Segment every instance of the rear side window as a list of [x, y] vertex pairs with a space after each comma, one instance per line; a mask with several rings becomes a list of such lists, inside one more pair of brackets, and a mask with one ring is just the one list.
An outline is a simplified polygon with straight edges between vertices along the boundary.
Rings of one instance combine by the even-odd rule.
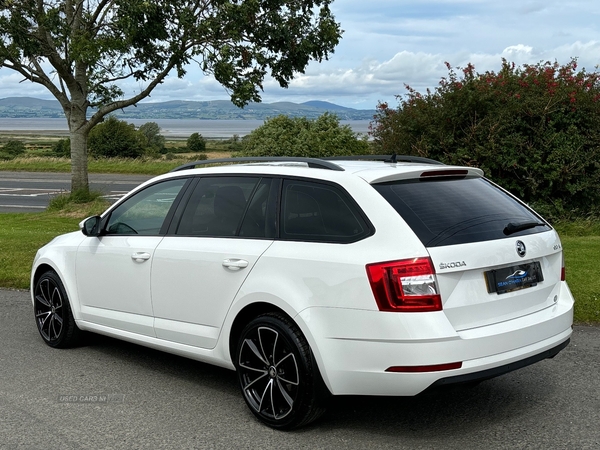
[[[199, 180], [186, 206], [178, 228], [176, 234], [188, 236], [232, 237], [238, 235], [241, 226], [246, 235], [254, 237], [264, 236], [265, 206], [269, 191], [269, 184], [257, 189], [261, 178], [253, 177], [204, 177]], [[259, 201], [252, 202], [252, 221], [248, 220], [242, 224], [242, 219], [255, 190], [257, 190]]]
[[460, 244], [506, 238], [508, 236], [519, 236], [551, 230], [535, 213], [483, 178], [449, 179], [408, 180], [372, 185], [376, 190], [387, 200], [409, 225], [425, 246], [432, 247]]
[[294, 180], [285, 180], [283, 186], [282, 205], [280, 235], [281, 239], [328, 242], [354, 242], [371, 234], [371, 227], [364, 219], [360, 210], [356, 204], [345, 191], [334, 185], [314, 182]]

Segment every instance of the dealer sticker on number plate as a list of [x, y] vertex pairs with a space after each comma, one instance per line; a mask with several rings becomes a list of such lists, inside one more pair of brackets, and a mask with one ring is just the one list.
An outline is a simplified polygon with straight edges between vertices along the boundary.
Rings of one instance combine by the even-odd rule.
[[487, 284], [488, 292], [493, 293], [502, 294], [516, 290], [527, 288], [531, 287], [544, 280], [540, 263], [538, 262], [532, 262], [532, 263], [516, 265], [488, 271], [484, 272]]

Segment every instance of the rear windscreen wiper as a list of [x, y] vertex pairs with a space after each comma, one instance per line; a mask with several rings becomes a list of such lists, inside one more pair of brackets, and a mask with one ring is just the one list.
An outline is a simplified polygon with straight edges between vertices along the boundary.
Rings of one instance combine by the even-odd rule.
[[515, 223], [511, 222], [506, 225], [503, 231], [505, 235], [510, 235], [520, 231], [541, 226], [546, 226], [546, 224], [541, 222], [528, 221], [526, 222], [519, 222]]

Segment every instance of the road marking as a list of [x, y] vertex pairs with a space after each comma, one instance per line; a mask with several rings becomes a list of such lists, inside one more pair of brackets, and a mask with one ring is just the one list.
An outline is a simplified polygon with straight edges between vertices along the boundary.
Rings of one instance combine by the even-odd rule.
[[[35, 197], [64, 194], [67, 194], [71, 191], [65, 190], [59, 190], [27, 188], [0, 188], [0, 197]], [[111, 191], [101, 197], [111, 200], [119, 199], [130, 191]], [[39, 192], [32, 192], [37, 191]]]
[[[66, 191], [56, 191], [40, 190], [43, 192], [27, 194], [28, 193], [8, 193], [0, 192], [0, 196], [5, 197], [36, 197], [52, 195], [56, 195], [64, 193], [66, 193]], [[31, 191], [31, 189], [27, 189], [23, 191]], [[15, 190], [18, 191], [20, 190]]]
[[46, 206], [37, 206], [17, 205], [4, 205], [0, 204], [0, 208], [18, 208], [37, 209], [46, 209]]

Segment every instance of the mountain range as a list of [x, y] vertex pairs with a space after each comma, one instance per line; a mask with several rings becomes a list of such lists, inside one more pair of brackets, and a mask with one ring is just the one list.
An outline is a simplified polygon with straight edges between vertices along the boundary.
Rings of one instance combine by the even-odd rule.
[[[176, 100], [165, 102], [144, 102], [112, 113], [119, 118], [126, 119], [200, 119], [233, 120], [262, 120], [279, 115], [284, 115], [292, 117], [305, 117], [313, 119], [327, 112], [336, 114], [342, 120], [371, 120], [376, 111], [349, 108], [323, 101], [311, 101], [299, 104], [291, 102], [261, 103], [251, 103], [242, 109], [227, 100], [207, 101], [191, 101]], [[11, 97], [0, 99], [0, 118], [64, 118], [64, 114], [60, 105], [57, 100], [46, 100], [28, 97]]]

